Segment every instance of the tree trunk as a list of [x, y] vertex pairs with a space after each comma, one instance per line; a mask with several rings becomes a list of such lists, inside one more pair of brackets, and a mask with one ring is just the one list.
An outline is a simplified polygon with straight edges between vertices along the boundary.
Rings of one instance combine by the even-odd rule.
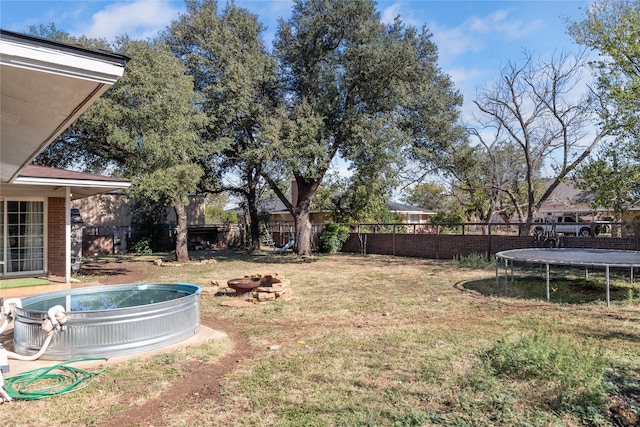
[[260, 245], [261, 241], [260, 237], [259, 218], [257, 206], [255, 201], [248, 203], [249, 218], [250, 226], [250, 237], [251, 241], [250, 252], [256, 252], [260, 251]]
[[311, 247], [311, 224], [309, 218], [309, 211], [300, 211], [296, 208], [295, 221], [296, 225], [295, 232], [295, 237], [296, 253], [300, 256], [309, 256], [312, 254]]
[[319, 181], [305, 182], [301, 180], [296, 180], [298, 189], [297, 202], [294, 208], [293, 213], [295, 224], [295, 251], [300, 256], [309, 256], [312, 254], [311, 245], [311, 232], [312, 228], [310, 220], [310, 215], [311, 199], [317, 188], [320, 182]]
[[247, 191], [245, 195], [247, 203], [247, 209], [249, 213], [250, 249], [251, 252], [256, 252], [260, 251], [260, 246], [261, 242], [260, 235], [260, 229], [258, 203], [258, 192], [257, 190], [261, 175], [259, 170], [254, 168], [250, 168], [246, 171], [245, 180], [247, 184]]
[[311, 200], [315, 192], [322, 181], [325, 171], [322, 172], [317, 179], [308, 181], [299, 176], [296, 176], [295, 184], [297, 191], [297, 197], [293, 198], [293, 187], [291, 200], [288, 200], [275, 182], [267, 175], [263, 175], [272, 189], [291, 213], [293, 217], [295, 226], [295, 231], [294, 236], [295, 240], [294, 247], [294, 252], [301, 256], [308, 256], [312, 254], [311, 247], [311, 231], [310, 214]]
[[177, 262], [189, 262], [189, 257], [187, 241], [187, 220], [186, 209], [184, 205], [179, 204], [174, 207], [176, 215], [177, 220], [176, 233], [176, 258]]

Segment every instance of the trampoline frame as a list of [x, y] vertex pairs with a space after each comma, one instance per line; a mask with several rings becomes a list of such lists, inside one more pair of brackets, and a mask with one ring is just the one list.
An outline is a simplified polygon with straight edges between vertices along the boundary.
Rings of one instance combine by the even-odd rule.
[[[505, 293], [508, 289], [508, 268], [511, 263], [511, 279], [513, 283], [513, 261], [528, 263], [546, 264], [546, 292], [547, 302], [550, 302], [550, 265], [564, 265], [585, 267], [588, 278], [588, 267], [604, 268], [606, 276], [606, 297], [607, 307], [610, 307], [610, 268], [631, 268], [631, 281], [633, 282], [634, 268], [640, 268], [640, 252], [636, 251], [574, 248], [530, 248], [526, 249], [517, 249], [498, 252], [495, 254], [496, 262], [496, 286], [499, 286], [499, 271], [500, 259], [504, 260], [505, 286]], [[580, 258], [571, 258], [571, 254]]]

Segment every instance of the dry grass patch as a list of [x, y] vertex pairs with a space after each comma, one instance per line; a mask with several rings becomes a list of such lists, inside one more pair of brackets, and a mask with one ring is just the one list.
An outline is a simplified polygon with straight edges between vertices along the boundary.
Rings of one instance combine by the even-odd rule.
[[[272, 254], [256, 256], [226, 252], [217, 257], [218, 263], [184, 268], [157, 268], [164, 281], [177, 281], [208, 285], [211, 280], [229, 280], [256, 271], [279, 271], [292, 281], [293, 296], [290, 300], [241, 308], [223, 307], [221, 302], [234, 297], [206, 295], [201, 301], [201, 313], [214, 329], [218, 319], [242, 331], [252, 352], [222, 378], [220, 396], [195, 402], [178, 395], [158, 415], [155, 425], [296, 426], [418, 426], [428, 425], [475, 426], [623, 425], [609, 409], [611, 399], [632, 396], [640, 362], [640, 306], [619, 296], [608, 310], [603, 301], [546, 303], [537, 296], [538, 279], [520, 279], [516, 295], [503, 296], [495, 286], [494, 267], [468, 268], [460, 262], [340, 254], [308, 260]], [[181, 355], [174, 360], [161, 360], [148, 366], [148, 379], [138, 381], [139, 364], [123, 365], [122, 371], [107, 371], [91, 389], [50, 402], [37, 402], [37, 410], [56, 425], [70, 421], [59, 405], [77, 413], [76, 425], [98, 425], [111, 411], [121, 415], [137, 404], [137, 396], [151, 397], [143, 387], [170, 387], [180, 380]], [[541, 369], [553, 375], [524, 377], [513, 374], [541, 359], [547, 360]], [[217, 348], [200, 349], [190, 357], [214, 364]], [[7, 406], [12, 416], [27, 412], [25, 404]], [[593, 366], [582, 378], [572, 366]], [[99, 401], [108, 403], [102, 410], [96, 408]], [[4, 411], [0, 418], [15, 419]], [[81, 402], [93, 411], [81, 410]], [[627, 402], [630, 411], [638, 410]]]

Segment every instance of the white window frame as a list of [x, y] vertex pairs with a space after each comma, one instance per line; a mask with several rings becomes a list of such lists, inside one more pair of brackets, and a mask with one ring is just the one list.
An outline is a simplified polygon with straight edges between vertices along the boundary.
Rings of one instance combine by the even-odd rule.
[[[0, 198], [0, 202], [3, 206], [3, 224], [2, 237], [0, 244], [3, 245], [3, 250], [4, 257], [0, 261], [0, 277], [29, 276], [40, 274], [44, 274], [47, 270], [48, 250], [48, 206], [46, 197], [18, 197], [6, 196]], [[7, 202], [26, 202], [42, 202], [43, 210], [43, 250], [42, 269], [25, 271], [7, 272], [8, 266], [8, 258], [10, 254], [8, 243], [8, 215]]]

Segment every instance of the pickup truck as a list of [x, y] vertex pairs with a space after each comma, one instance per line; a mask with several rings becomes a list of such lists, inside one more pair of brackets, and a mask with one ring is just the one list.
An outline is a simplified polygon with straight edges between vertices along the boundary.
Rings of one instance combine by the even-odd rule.
[[[591, 236], [591, 223], [581, 221], [581, 220], [576, 221], [576, 217], [564, 215], [566, 216], [560, 216], [553, 219], [536, 219], [533, 228], [535, 233], [552, 232], [554, 231], [559, 234], [582, 236]], [[607, 231], [607, 226], [598, 223], [594, 225], [594, 234], [598, 235]]]

